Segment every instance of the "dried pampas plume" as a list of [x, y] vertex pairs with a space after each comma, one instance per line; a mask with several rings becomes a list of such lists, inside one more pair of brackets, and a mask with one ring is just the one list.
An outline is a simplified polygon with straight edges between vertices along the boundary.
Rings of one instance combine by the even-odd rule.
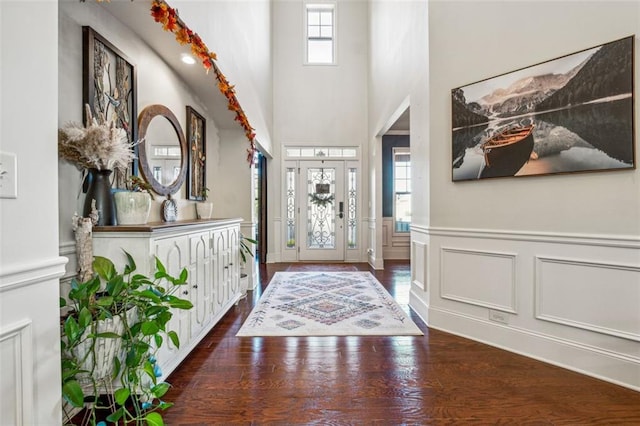
[[125, 170], [129, 167], [129, 163], [135, 158], [133, 148], [135, 143], [129, 142], [127, 133], [124, 129], [116, 127], [114, 120], [100, 125], [91, 113], [88, 103], [85, 107], [87, 126], [74, 122], [66, 123], [58, 132], [58, 141], [59, 157], [75, 165], [81, 169], [95, 168], [101, 170], [112, 170], [116, 169]]

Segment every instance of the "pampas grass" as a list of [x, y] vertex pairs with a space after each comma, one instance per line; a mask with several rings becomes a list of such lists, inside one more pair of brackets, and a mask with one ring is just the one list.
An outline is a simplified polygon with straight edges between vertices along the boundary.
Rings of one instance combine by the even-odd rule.
[[92, 116], [89, 104], [85, 105], [87, 127], [75, 122], [66, 123], [58, 132], [58, 141], [59, 157], [73, 164], [80, 169], [88, 169], [93, 168], [101, 170], [126, 170], [129, 166], [130, 162], [135, 158], [133, 148], [135, 144], [129, 141], [127, 133], [124, 129], [116, 127], [115, 122], [111, 121], [102, 125]]

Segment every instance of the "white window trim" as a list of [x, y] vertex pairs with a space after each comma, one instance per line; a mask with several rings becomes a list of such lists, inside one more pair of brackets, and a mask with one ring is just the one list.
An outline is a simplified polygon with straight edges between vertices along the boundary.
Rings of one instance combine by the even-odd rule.
[[[411, 151], [410, 147], [393, 147], [392, 151], [393, 165], [393, 211], [392, 234], [394, 236], [405, 236], [410, 234], [410, 230], [408, 231], [396, 231], [396, 202], [395, 173], [395, 157], [396, 153], [402, 154], [405, 153], [411, 155]], [[409, 194], [413, 194], [413, 183], [412, 186], [412, 190]]]
[[[310, 0], [304, 2], [303, 13], [303, 36], [304, 42], [303, 65], [308, 66], [334, 66], [338, 65], [338, 46], [337, 39], [338, 27], [337, 23], [338, 19], [337, 12], [337, 1], [321, 1], [323, 0], [315, 1]], [[315, 5], [326, 5], [332, 8], [333, 12], [333, 59], [331, 63], [317, 63], [308, 61], [308, 42], [307, 33], [308, 25], [307, 18], [308, 16], [307, 11], [309, 7]]]

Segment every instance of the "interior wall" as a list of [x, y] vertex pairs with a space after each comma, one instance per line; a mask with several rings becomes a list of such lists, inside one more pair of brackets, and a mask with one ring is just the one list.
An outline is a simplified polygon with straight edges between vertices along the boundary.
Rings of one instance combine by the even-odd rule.
[[214, 217], [224, 218], [235, 217], [241, 217], [246, 222], [251, 222], [253, 214], [252, 208], [253, 204], [252, 181], [252, 165], [246, 161], [247, 153], [246, 139], [242, 130], [220, 130], [220, 136], [224, 143], [220, 144], [217, 153], [208, 159], [213, 163], [212, 185], [210, 188], [213, 194], [212, 200], [214, 204]]
[[[640, 22], [639, 3], [634, 1], [592, 1], [581, 4], [571, 1], [555, 1], [542, 4], [535, 1], [506, 2], [502, 1], [460, 1], [454, 2], [430, 1], [431, 119], [432, 156], [441, 160], [432, 162], [432, 180], [431, 203], [433, 207], [430, 225], [439, 227], [514, 230], [541, 232], [640, 236], [640, 193], [639, 189], [640, 171], [589, 173], [538, 177], [498, 179], [454, 183], [451, 179], [451, 89], [638, 33]], [[509, 21], [518, 20], [517, 32], [504, 26], [487, 24]], [[454, 27], [446, 22], [457, 22]], [[639, 74], [636, 66], [636, 83]]]
[[[274, 142], [280, 146], [274, 151], [277, 155], [282, 153], [282, 147], [288, 145], [358, 146], [364, 159], [361, 170], [366, 170], [367, 146], [367, 103], [368, 99], [367, 80], [367, 15], [368, 1], [337, 1], [336, 6], [336, 45], [337, 59], [335, 65], [305, 65], [305, 52], [304, 1], [278, 0], [273, 3], [273, 51], [274, 65], [273, 86]], [[269, 215], [274, 221], [268, 233], [275, 241], [283, 241], [281, 219], [284, 214], [281, 202], [283, 195], [281, 182], [282, 165], [278, 156], [276, 162], [270, 170], [268, 200], [279, 200], [269, 203]], [[269, 244], [270, 261], [280, 260], [281, 245]], [[368, 176], [362, 175], [364, 189], [368, 186]]]
[[[186, 137], [186, 105], [193, 106], [206, 120], [206, 153], [214, 160], [219, 149], [220, 139], [216, 124], [198, 98], [174, 70], [167, 66], [165, 62], [130, 30], [95, 2], [79, 3], [75, 1], [60, 2], [59, 25], [59, 51], [58, 62], [60, 71], [58, 80], [59, 92], [59, 125], [71, 121], [82, 122], [82, 26], [88, 25], [122, 51], [137, 67], [137, 84], [138, 114], [148, 105], [163, 104], [171, 110], [178, 120]], [[73, 232], [71, 228], [71, 218], [75, 212], [82, 212], [84, 197], [79, 192], [81, 181], [80, 172], [71, 164], [60, 161], [60, 186], [65, 189], [59, 193], [59, 220], [61, 253], [70, 257], [71, 261], [67, 269], [68, 276], [75, 274], [75, 249]], [[193, 202], [186, 200], [186, 184], [174, 196], [178, 204], [178, 219], [194, 219], [196, 215]], [[215, 160], [207, 162], [207, 187], [215, 191], [216, 185], [215, 176], [217, 164]], [[153, 203], [149, 221], [161, 221], [161, 203], [165, 198], [156, 195]]]
[[[3, 423], [17, 425], [61, 423], [59, 324], [59, 278], [63, 273], [66, 260], [58, 256], [58, 198], [57, 123], [58, 35], [57, 24], [58, 4], [54, 1], [20, 1], [2, 0], [0, 4], [0, 152], [15, 155], [17, 181], [9, 171], [0, 178], [0, 185], [6, 185], [8, 181], [17, 183], [17, 198], [0, 198], [0, 362], [2, 366], [0, 411]], [[0, 171], [8, 171], [8, 164], [0, 164]]]
[[429, 122], [429, 82], [428, 17], [427, 0], [402, 2], [390, 1], [374, 1], [369, 3], [369, 41], [370, 47], [368, 88], [369, 92], [368, 123], [369, 164], [372, 176], [379, 180], [370, 186], [372, 202], [369, 206], [368, 214], [370, 225], [370, 264], [382, 265], [384, 241], [383, 225], [382, 158], [382, 135], [399, 115], [410, 105], [412, 181], [412, 187], [422, 195], [412, 200], [412, 224], [424, 225], [429, 221], [429, 146], [428, 142]]
[[239, 1], [233, 0], [199, 1], [189, 0], [170, 0], [170, 5], [178, 10], [180, 16], [189, 26], [200, 35], [210, 49], [217, 54], [216, 63], [235, 87], [236, 95], [256, 133], [256, 138], [263, 153], [273, 155], [273, 143], [271, 138], [273, 123], [272, 111], [273, 95], [272, 87], [271, 22], [272, 1], [268, 0]]
[[[429, 6], [429, 82], [428, 145], [430, 159], [422, 172], [429, 174], [429, 220], [419, 214], [413, 218], [412, 255], [413, 284], [410, 305], [428, 321], [429, 326], [471, 338], [622, 385], [640, 390], [640, 314], [637, 308], [640, 292], [640, 170], [634, 170], [451, 182], [451, 89], [638, 33], [640, 29], [640, 3], [633, 1], [552, 2], [516, 1], [430, 1]], [[414, 111], [412, 98], [412, 149], [426, 144], [413, 137]], [[426, 211], [425, 201], [415, 197], [418, 213]], [[517, 29], [488, 23], [517, 22]], [[637, 38], [634, 55], [638, 57]], [[640, 76], [636, 65], [635, 80]], [[638, 132], [636, 127], [636, 162]]]

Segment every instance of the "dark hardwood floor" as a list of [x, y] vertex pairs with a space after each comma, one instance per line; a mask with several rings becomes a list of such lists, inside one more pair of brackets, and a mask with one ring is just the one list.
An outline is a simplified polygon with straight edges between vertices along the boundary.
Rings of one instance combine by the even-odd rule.
[[[176, 404], [163, 414], [168, 425], [259, 424], [295, 425], [300, 424], [373, 424], [388, 425], [411, 424], [607, 425], [640, 425], [640, 393], [615, 385], [443, 332], [428, 329], [414, 313], [410, 314], [426, 335], [406, 337], [304, 337], [236, 338], [235, 334], [261, 294], [261, 289], [251, 292], [234, 307], [169, 378], [172, 388], [165, 397]], [[408, 303], [410, 272], [407, 262], [387, 262], [385, 271], [371, 271], [404, 308]], [[345, 265], [270, 264], [260, 269], [262, 290], [277, 270], [370, 270], [366, 264]]]

